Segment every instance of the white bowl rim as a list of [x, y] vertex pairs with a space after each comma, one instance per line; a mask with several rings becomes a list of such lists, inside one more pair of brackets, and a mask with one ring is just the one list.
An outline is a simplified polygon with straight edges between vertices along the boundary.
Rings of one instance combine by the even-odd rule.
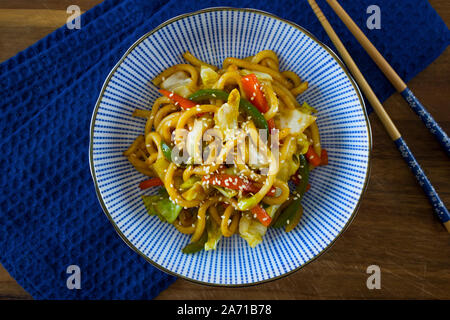
[[[372, 158], [372, 135], [370, 123], [364, 100], [358, 85], [345, 65], [336, 53], [330, 48], [315, 37], [311, 32], [291, 21], [281, 18], [274, 14], [262, 10], [250, 8], [240, 8], [221, 6], [216, 7], [210, 7], [176, 16], [162, 23], [147, 33], [142, 36], [130, 46], [113, 68], [108, 75], [103, 85], [98, 98], [91, 118], [90, 129], [89, 160], [90, 170], [97, 196], [103, 211], [119, 236], [130, 248], [141, 256], [148, 262], [158, 269], [170, 275], [198, 284], [214, 287], [248, 287], [270, 282], [286, 277], [298, 271], [317, 259], [322, 255], [329, 250], [348, 228], [355, 218], [359, 209], [362, 199], [367, 189], [370, 175]], [[226, 284], [214, 283], [196, 280], [172, 271], [158, 264], [134, 246], [122, 232], [114, 221], [105, 204], [102, 198], [95, 173], [93, 157], [93, 143], [95, 122], [99, 106], [105, 91], [112, 77], [121, 64], [132, 51], [142, 42], [150, 36], [166, 26], [184, 18], [210, 12], [217, 12], [220, 11], [234, 11], [249, 12], [266, 16], [275, 19], [291, 26], [299, 30], [308, 36], [316, 43], [326, 50], [339, 65], [348, 77], [357, 94], [363, 113], [366, 124], [368, 136], [368, 155], [367, 170], [360, 196], [354, 210], [347, 222], [342, 229], [336, 236], [322, 251], [300, 266], [290, 271], [277, 276], [263, 280], [250, 283], [236, 284]]]

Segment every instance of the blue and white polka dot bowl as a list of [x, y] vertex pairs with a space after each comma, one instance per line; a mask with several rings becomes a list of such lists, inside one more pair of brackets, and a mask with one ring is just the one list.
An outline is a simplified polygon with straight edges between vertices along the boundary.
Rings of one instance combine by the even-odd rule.
[[[267, 13], [248, 9], [213, 8], [177, 17], [163, 24], [141, 38], [130, 48], [114, 68], [105, 82], [93, 114], [91, 126], [90, 158], [92, 174], [99, 200], [108, 218], [125, 242], [148, 261], [165, 272], [200, 283], [225, 286], [251, 285], [276, 279], [294, 272], [309, 263], [329, 248], [354, 218], [368, 181], [371, 144], [370, 128], [362, 97], [355, 83], [334, 53], [301, 27]], [[306, 101], [318, 110], [318, 124], [323, 145], [329, 152], [329, 165], [315, 169], [310, 178], [311, 188], [303, 199], [304, 214], [298, 226], [288, 234], [282, 229], [269, 229], [260, 245], [252, 249], [239, 235], [221, 239], [217, 250], [184, 255], [181, 250], [190, 241], [190, 236], [179, 233], [172, 225], [160, 222], [157, 217], [147, 215], [140, 195], [154, 193], [155, 189], [140, 191], [138, 185], [145, 177], [134, 169], [122, 153], [144, 130], [145, 120], [131, 116], [135, 108], [149, 109], [159, 94], [150, 81], [164, 69], [183, 61], [182, 54], [187, 50], [206, 62], [219, 66], [226, 57], [246, 57], [265, 49], [274, 50], [279, 56], [281, 70], [292, 70], [309, 83], [309, 89], [297, 99], [301, 102]]]

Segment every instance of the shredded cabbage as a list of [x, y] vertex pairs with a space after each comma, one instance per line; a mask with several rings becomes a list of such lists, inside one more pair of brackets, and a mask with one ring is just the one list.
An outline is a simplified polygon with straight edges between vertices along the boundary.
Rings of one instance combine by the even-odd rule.
[[201, 163], [202, 161], [202, 156], [200, 147], [201, 141], [202, 143], [203, 130], [204, 128], [203, 121], [200, 117], [200, 119], [195, 119], [194, 124], [192, 129], [188, 134], [186, 140], [186, 144], [188, 148], [188, 152], [190, 157], [194, 158], [194, 163]]
[[273, 81], [273, 79], [271, 75], [263, 72], [256, 71], [244, 69], [243, 69], [240, 71], [243, 76], [245, 76], [251, 74], [255, 74], [256, 78], [260, 81]]
[[298, 109], [302, 112], [308, 114], [317, 113], [317, 110], [311, 106], [306, 102], [304, 102], [302, 106]]
[[163, 191], [158, 194], [151, 196], [147, 195], [143, 195], [142, 199], [147, 210], [150, 215], [157, 215], [161, 221], [166, 221], [170, 223], [174, 222], [180, 213], [183, 208], [177, 204], [170, 200], [169, 195]]
[[186, 73], [182, 71], [179, 71], [174, 73], [169, 77], [164, 80], [161, 85], [162, 88], [173, 92], [181, 96], [186, 98], [187, 97], [191, 94], [193, 93], [190, 88], [192, 84], [192, 79], [189, 78]]
[[208, 235], [208, 239], [204, 246], [205, 251], [211, 250], [215, 250], [219, 241], [221, 238], [222, 234], [219, 226], [215, 223], [208, 219], [206, 222], [206, 230]]
[[304, 113], [297, 109], [284, 109], [280, 114], [280, 127], [285, 128], [290, 128], [290, 134], [295, 135], [299, 135], [316, 120], [316, 117], [309, 114]]
[[299, 158], [295, 155], [291, 156], [293, 157], [287, 159], [282, 163], [280, 163], [280, 166], [279, 171], [277, 175], [277, 178], [283, 181], [287, 181], [294, 174], [295, 174], [298, 169], [300, 165]]
[[219, 74], [216, 72], [211, 68], [207, 66], [202, 65], [200, 71], [200, 76], [203, 84], [205, 88], [212, 88], [219, 78]]
[[308, 152], [309, 147], [311, 144], [307, 137], [304, 133], [302, 133], [297, 136], [297, 146], [300, 154], [306, 154], [307, 150]]
[[247, 241], [247, 242], [252, 248], [262, 242], [262, 238], [265, 234], [268, 228], [266, 227], [258, 221], [251, 218], [247, 215], [243, 214], [240, 220], [239, 225], [239, 232], [241, 237]]
[[233, 138], [233, 133], [238, 127], [239, 106], [240, 98], [239, 90], [235, 89], [228, 95], [228, 101], [221, 106], [215, 116], [216, 117], [215, 121], [224, 135], [225, 139]]

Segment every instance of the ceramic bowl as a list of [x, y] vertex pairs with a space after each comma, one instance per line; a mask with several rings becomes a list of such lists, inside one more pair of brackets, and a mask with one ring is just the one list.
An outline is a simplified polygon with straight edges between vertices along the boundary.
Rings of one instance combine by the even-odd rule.
[[[138, 40], [125, 54], [108, 76], [102, 89], [92, 117], [90, 149], [91, 170], [100, 203], [116, 231], [130, 247], [155, 266], [171, 274], [204, 284], [231, 286], [249, 285], [276, 279], [294, 272], [315, 259], [328, 249], [350, 224], [356, 213], [368, 181], [371, 145], [370, 128], [363, 100], [357, 86], [341, 62], [333, 52], [302, 27], [264, 12], [246, 9], [214, 8], [179, 16], [161, 25]], [[304, 213], [298, 226], [288, 234], [282, 229], [269, 229], [261, 244], [252, 249], [238, 234], [220, 241], [217, 250], [184, 255], [181, 250], [190, 241], [190, 236], [179, 233], [172, 225], [160, 222], [157, 217], [148, 215], [140, 195], [153, 193], [157, 190], [140, 190], [138, 184], [146, 177], [136, 171], [122, 154], [139, 134], [144, 132], [145, 120], [131, 116], [135, 108], [150, 109], [153, 101], [160, 96], [151, 80], [163, 70], [177, 63], [183, 63], [182, 53], [188, 50], [200, 59], [219, 67], [226, 57], [246, 57], [265, 49], [274, 50], [280, 58], [280, 70], [292, 70], [309, 83], [309, 89], [297, 98], [301, 102], [306, 101], [318, 110], [317, 116], [322, 145], [329, 151], [329, 165], [313, 169], [310, 179], [311, 188], [302, 201]]]

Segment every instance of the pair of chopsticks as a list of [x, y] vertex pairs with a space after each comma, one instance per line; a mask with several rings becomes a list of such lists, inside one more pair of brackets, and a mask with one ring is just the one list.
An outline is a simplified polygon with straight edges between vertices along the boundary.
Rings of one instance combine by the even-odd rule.
[[[377, 115], [380, 119], [386, 130], [398, 149], [424, 191], [438, 217], [444, 225], [448, 232], [450, 232], [450, 214], [441, 199], [405, 142], [400, 133], [383, 107], [381, 103], [364, 77], [323, 13], [314, 0], [308, 0], [309, 4], [333, 43]], [[441, 128], [407, 87], [403, 81], [358, 27], [339, 4], [334, 0], [327, 0], [328, 3], [376, 63], [393, 85], [402, 95], [410, 105], [413, 110], [420, 116], [422, 120], [443, 146], [449, 156], [450, 154], [450, 144], [448, 136]]]

